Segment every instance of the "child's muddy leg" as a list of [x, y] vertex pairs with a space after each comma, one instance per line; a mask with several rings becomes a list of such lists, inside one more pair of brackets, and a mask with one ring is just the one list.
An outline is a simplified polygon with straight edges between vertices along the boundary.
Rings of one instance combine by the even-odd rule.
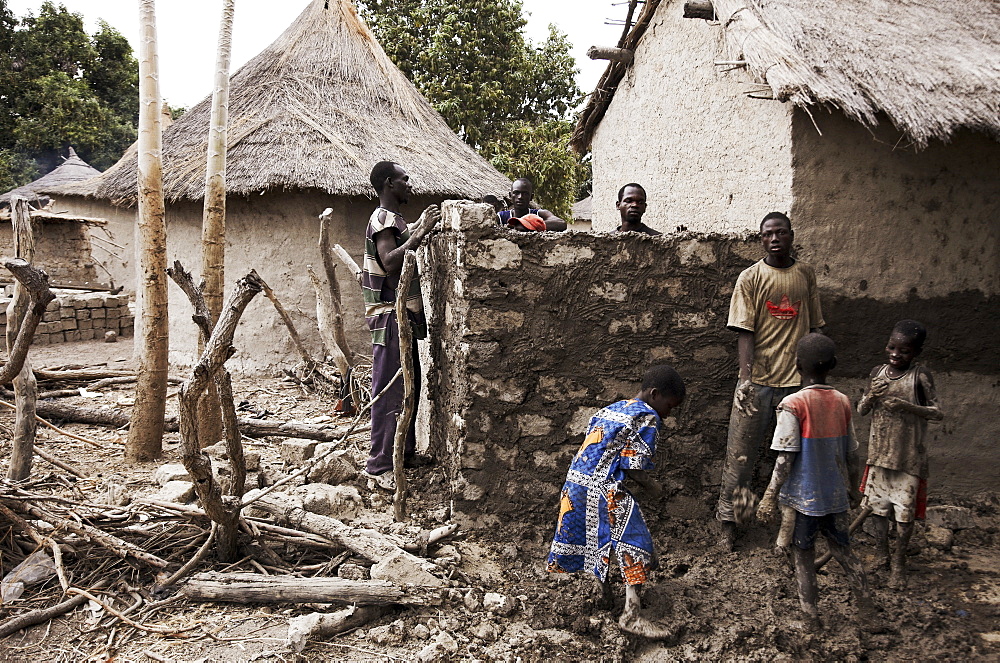
[[896, 548], [892, 557], [889, 585], [894, 588], [902, 588], [906, 586], [906, 577], [907, 573], [906, 564], [906, 555], [910, 539], [914, 530], [914, 522], [902, 523], [901, 521], [897, 526], [898, 537], [896, 543]]
[[598, 590], [600, 593], [597, 602], [597, 608], [603, 610], [611, 610], [614, 606], [614, 597], [609, 576], [603, 581], [597, 579]]
[[619, 626], [625, 632], [657, 640], [666, 640], [674, 638], [677, 630], [660, 627], [655, 625], [640, 615], [641, 605], [640, 595], [642, 586], [629, 584], [626, 588], [626, 598], [624, 610], [619, 620]]
[[889, 522], [888, 517], [872, 514], [875, 532], [876, 544], [876, 551], [875, 570], [889, 567], [890, 556], [888, 537]]
[[795, 565], [795, 570], [801, 607], [805, 616], [808, 628], [812, 630], [818, 629], [820, 625], [818, 616], [817, 599], [818, 592], [815, 568], [815, 549], [804, 550], [797, 546], [792, 546]]
[[840, 545], [829, 537], [827, 541], [833, 556], [843, 569], [848, 578], [858, 609], [860, 618], [865, 621], [869, 621], [875, 618], [875, 611], [867, 581], [867, 577], [861, 566], [851, 552], [849, 547]]

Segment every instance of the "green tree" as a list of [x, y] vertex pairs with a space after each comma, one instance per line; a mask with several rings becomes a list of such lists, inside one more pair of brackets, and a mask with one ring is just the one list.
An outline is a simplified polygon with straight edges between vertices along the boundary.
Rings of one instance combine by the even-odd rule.
[[[37, 172], [47, 172], [60, 164], [69, 146], [73, 146], [83, 159], [101, 170], [112, 165], [136, 138], [138, 110], [138, 77], [137, 64], [127, 40], [104, 21], [92, 37], [84, 31], [83, 17], [51, 2], [44, 2], [36, 15], [29, 13], [17, 21], [6, 7], [6, 0], [0, 1], [0, 146], [5, 156], [0, 159], [0, 181], [24, 184]], [[34, 162], [35, 168], [24, 168], [25, 161]]]
[[579, 159], [568, 149], [569, 115], [583, 97], [574, 79], [577, 71], [567, 38], [552, 25], [544, 42], [537, 46], [524, 36], [525, 23], [520, 0], [362, 0], [359, 10], [394, 63], [402, 70], [460, 137], [482, 153], [500, 171], [511, 177], [528, 176], [535, 180], [536, 199], [558, 215], [568, 219], [582, 173]]

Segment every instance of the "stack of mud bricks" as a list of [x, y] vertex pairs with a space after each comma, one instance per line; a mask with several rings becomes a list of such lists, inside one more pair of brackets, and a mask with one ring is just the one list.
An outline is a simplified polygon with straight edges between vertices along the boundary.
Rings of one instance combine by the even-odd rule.
[[[33, 344], [43, 345], [105, 338], [106, 331], [115, 331], [120, 337], [132, 337], [134, 327], [134, 316], [129, 308], [129, 295], [113, 295], [108, 293], [53, 290], [56, 297], [49, 305], [36, 331]], [[6, 332], [6, 308], [10, 300], [10, 285], [6, 297], [0, 300], [0, 328]]]

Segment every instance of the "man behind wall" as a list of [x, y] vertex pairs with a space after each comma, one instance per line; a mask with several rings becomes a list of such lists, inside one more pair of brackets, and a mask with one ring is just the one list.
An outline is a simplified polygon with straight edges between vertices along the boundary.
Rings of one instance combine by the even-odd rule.
[[616, 231], [621, 232], [638, 232], [654, 236], [663, 234], [646, 225], [642, 220], [647, 207], [647, 199], [645, 190], [639, 183], [627, 183], [619, 190], [616, 207], [619, 212], [621, 222]]
[[[366, 321], [372, 333], [373, 350], [372, 397], [377, 396], [395, 375], [401, 366], [398, 328], [395, 309], [396, 293], [406, 251], [415, 249], [427, 234], [441, 219], [440, 211], [436, 205], [429, 206], [420, 217], [411, 232], [400, 213], [400, 208], [409, 201], [412, 189], [407, 172], [395, 162], [381, 161], [372, 168], [370, 180], [379, 198], [379, 206], [371, 215], [366, 230], [365, 251], [362, 272], [362, 287], [366, 310]], [[364, 472], [376, 485], [387, 490], [395, 489], [393, 469], [393, 447], [397, 416], [403, 407], [404, 381], [397, 379], [382, 398], [372, 405], [371, 451]], [[426, 338], [426, 324], [420, 292], [419, 278], [415, 276], [408, 291], [406, 307], [415, 339]], [[405, 460], [407, 466], [415, 466], [418, 461], [415, 451], [415, 423], [411, 423], [406, 439]], [[415, 371], [415, 390], [419, 390], [419, 358], [415, 342], [412, 347]]]
[[498, 225], [521, 231], [564, 231], [567, 227], [567, 223], [548, 210], [540, 208], [531, 208], [530, 204], [534, 194], [533, 182], [529, 178], [523, 177], [513, 181], [509, 197], [511, 201], [511, 209], [498, 212]]
[[760, 229], [765, 257], [741, 273], [733, 290], [727, 328], [737, 332], [739, 378], [732, 407], [717, 515], [723, 529], [719, 546], [728, 551], [733, 549], [737, 535], [733, 498], [735, 490], [749, 488], [761, 449], [769, 449], [775, 425], [775, 410], [782, 398], [798, 390], [801, 382], [795, 366], [796, 345], [803, 336], [824, 326], [813, 268], [793, 258], [791, 252], [794, 235], [789, 217], [779, 212], [772, 212], [764, 217]]

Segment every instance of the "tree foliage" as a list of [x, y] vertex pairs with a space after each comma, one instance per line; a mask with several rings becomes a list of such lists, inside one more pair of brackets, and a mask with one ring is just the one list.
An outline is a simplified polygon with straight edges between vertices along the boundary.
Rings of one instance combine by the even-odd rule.
[[362, 0], [359, 10], [390, 57], [441, 114], [453, 130], [509, 177], [530, 176], [535, 182], [536, 198], [547, 208], [567, 219], [583, 172], [578, 158], [568, 149], [569, 115], [582, 98], [575, 80], [576, 68], [566, 36], [550, 25], [547, 39], [537, 46], [524, 36], [525, 21], [520, 0]]
[[18, 20], [6, 7], [6, 0], [0, 0], [0, 163], [0, 183], [26, 184], [37, 172], [48, 172], [60, 164], [70, 145], [95, 168], [104, 169], [112, 165], [136, 138], [138, 110], [138, 67], [128, 41], [110, 25], [102, 21], [94, 35], [88, 35], [84, 29], [83, 17], [51, 2], [44, 2], [36, 15], [30, 13]]

